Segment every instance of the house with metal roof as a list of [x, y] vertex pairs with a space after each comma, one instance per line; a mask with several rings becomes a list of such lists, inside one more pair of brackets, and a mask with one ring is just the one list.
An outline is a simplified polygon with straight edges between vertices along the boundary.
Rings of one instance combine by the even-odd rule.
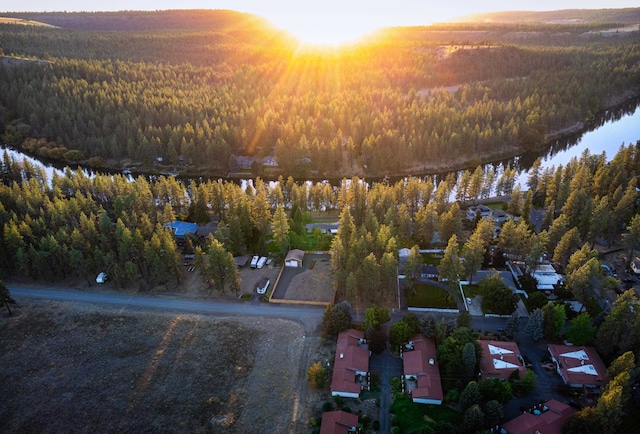
[[172, 230], [174, 237], [177, 242], [183, 242], [188, 234], [195, 235], [198, 229], [198, 224], [194, 223], [187, 222], [174, 220], [174, 221], [165, 224], [164, 227], [168, 229]]

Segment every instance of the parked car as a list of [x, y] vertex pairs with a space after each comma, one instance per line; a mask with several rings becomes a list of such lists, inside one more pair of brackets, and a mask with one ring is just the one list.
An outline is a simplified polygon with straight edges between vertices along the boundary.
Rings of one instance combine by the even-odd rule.
[[269, 286], [270, 282], [269, 278], [264, 278], [259, 281], [259, 282], [256, 287], [256, 292], [259, 294], [265, 294]]
[[265, 257], [260, 257], [257, 263], [257, 268], [259, 269], [263, 268], [263, 267], [266, 263], [267, 262], [267, 258]]
[[257, 265], [260, 257], [258, 255], [254, 255], [256, 256], [253, 256], [250, 266], [253, 269], [257, 268]]
[[100, 272], [96, 278], [96, 283], [101, 284], [105, 283], [107, 281], [108, 277], [106, 273], [104, 272]]

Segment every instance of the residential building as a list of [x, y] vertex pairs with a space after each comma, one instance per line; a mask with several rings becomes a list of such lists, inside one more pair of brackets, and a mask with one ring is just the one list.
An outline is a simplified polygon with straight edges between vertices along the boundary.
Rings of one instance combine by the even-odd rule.
[[340, 222], [332, 222], [328, 223], [313, 223], [305, 224], [306, 230], [310, 234], [314, 229], [318, 228], [324, 233], [333, 235], [337, 234], [339, 228]]
[[556, 370], [566, 384], [572, 387], [582, 387], [599, 389], [606, 384], [608, 380], [606, 367], [593, 347], [560, 345], [550, 344], [548, 350], [551, 356], [552, 360], [556, 365]]
[[438, 268], [437, 266], [433, 265], [424, 265], [421, 267], [421, 271], [420, 278], [424, 280], [425, 279], [438, 280], [439, 273]]
[[480, 369], [482, 377], [487, 379], [496, 378], [503, 380], [507, 380], [514, 371], [518, 370], [521, 377], [526, 371], [526, 367], [517, 344], [514, 342], [492, 341], [480, 340], [478, 342], [482, 348], [482, 357], [480, 361]]
[[278, 167], [278, 164], [276, 158], [272, 156], [267, 156], [263, 158], [262, 162], [263, 166], [270, 167]]
[[557, 285], [561, 283], [563, 279], [563, 276], [557, 273], [555, 269], [552, 265], [547, 263], [548, 264], [539, 264], [533, 271], [532, 275], [537, 281], [537, 290], [545, 290], [553, 291]]
[[368, 390], [369, 386], [369, 360], [370, 352], [366, 343], [364, 332], [354, 329], [350, 329], [340, 333], [338, 337], [336, 348], [336, 352], [330, 389], [333, 396], [337, 396], [353, 398], [358, 398], [362, 389]]
[[288, 252], [285, 261], [285, 266], [288, 267], [301, 268], [303, 265], [304, 251], [297, 249], [293, 249]]
[[164, 227], [168, 229], [172, 230], [175, 240], [179, 243], [184, 242], [185, 238], [189, 234], [195, 235], [198, 229], [198, 225], [194, 223], [187, 222], [174, 220], [174, 221], [165, 224]]
[[479, 214], [481, 218], [488, 218], [491, 214], [491, 209], [485, 205], [479, 204], [481, 205], [474, 205], [469, 207], [466, 212], [466, 216], [468, 220], [473, 221], [477, 218], [478, 214]]
[[496, 210], [491, 210], [491, 215], [495, 223], [500, 223], [500, 224], [504, 223], [511, 218], [513, 217], [507, 213], [502, 210], [498, 209]]
[[555, 400], [549, 400], [538, 406], [503, 424], [500, 432], [506, 434], [561, 434], [564, 423], [568, 420], [575, 410], [568, 405]]
[[324, 412], [322, 416], [322, 421], [320, 430], [320, 434], [348, 434], [357, 432], [358, 422], [358, 416], [354, 414], [342, 411], [332, 411], [328, 412]]
[[411, 396], [413, 401], [417, 403], [428, 404], [441, 405], [443, 400], [443, 393], [439, 369], [436, 356], [436, 348], [434, 340], [417, 334], [411, 341], [404, 345], [401, 355], [403, 360], [403, 380], [404, 390]]

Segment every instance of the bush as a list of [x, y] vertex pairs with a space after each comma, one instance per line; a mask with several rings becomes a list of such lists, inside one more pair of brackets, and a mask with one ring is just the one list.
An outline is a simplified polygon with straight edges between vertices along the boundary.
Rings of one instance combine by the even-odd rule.
[[308, 380], [313, 387], [319, 389], [324, 387], [327, 375], [324, 367], [320, 361], [312, 364], [307, 373], [308, 377]]
[[334, 408], [334, 404], [330, 402], [325, 402], [323, 405], [323, 412], [333, 411]]

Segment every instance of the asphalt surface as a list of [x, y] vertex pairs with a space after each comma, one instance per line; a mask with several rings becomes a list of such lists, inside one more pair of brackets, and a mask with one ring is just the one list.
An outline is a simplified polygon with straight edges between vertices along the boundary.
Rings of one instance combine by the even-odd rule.
[[146, 308], [201, 314], [211, 314], [225, 316], [259, 316], [281, 318], [297, 321], [304, 325], [306, 334], [316, 333], [322, 320], [324, 308], [314, 306], [287, 306], [275, 304], [243, 302], [225, 302], [205, 300], [188, 300], [175, 297], [163, 296], [129, 294], [113, 292], [89, 292], [74, 290], [44, 289], [26, 286], [17, 286], [7, 285], [13, 298], [19, 303], [21, 298], [33, 298], [72, 302], [115, 305], [123, 307]]
[[[76, 290], [45, 289], [27, 286], [7, 285], [13, 298], [20, 304], [21, 299], [32, 298], [71, 302], [119, 306], [123, 308], [142, 308], [198, 314], [228, 316], [258, 316], [287, 319], [299, 322], [305, 327], [305, 332], [308, 336], [318, 334], [324, 311], [322, 307], [310, 306], [288, 305], [255, 302], [227, 302], [204, 300], [191, 300], [168, 296], [128, 294], [108, 291], [100, 292], [88, 292]], [[505, 421], [518, 415], [521, 407], [525, 407], [540, 401], [553, 398], [566, 401], [556, 390], [562, 381], [556, 375], [547, 373], [540, 367], [540, 359], [545, 355], [546, 349], [544, 345], [532, 341], [524, 332], [527, 318], [522, 318], [517, 340], [522, 354], [530, 359], [538, 378], [538, 388], [532, 395], [511, 401], [505, 408]], [[370, 363], [370, 370], [379, 372], [381, 381], [380, 410], [381, 433], [390, 432], [390, 378], [402, 375], [402, 361], [387, 350], [381, 354], [372, 356]], [[506, 320], [502, 318], [492, 318], [481, 316], [471, 316], [471, 327], [476, 330], [480, 329], [495, 332], [504, 327]], [[395, 311], [391, 313], [392, 322], [400, 320], [406, 315], [407, 311]], [[435, 314], [438, 319], [455, 320], [456, 314]], [[354, 322], [361, 322], [365, 319], [363, 313], [354, 313]]]

